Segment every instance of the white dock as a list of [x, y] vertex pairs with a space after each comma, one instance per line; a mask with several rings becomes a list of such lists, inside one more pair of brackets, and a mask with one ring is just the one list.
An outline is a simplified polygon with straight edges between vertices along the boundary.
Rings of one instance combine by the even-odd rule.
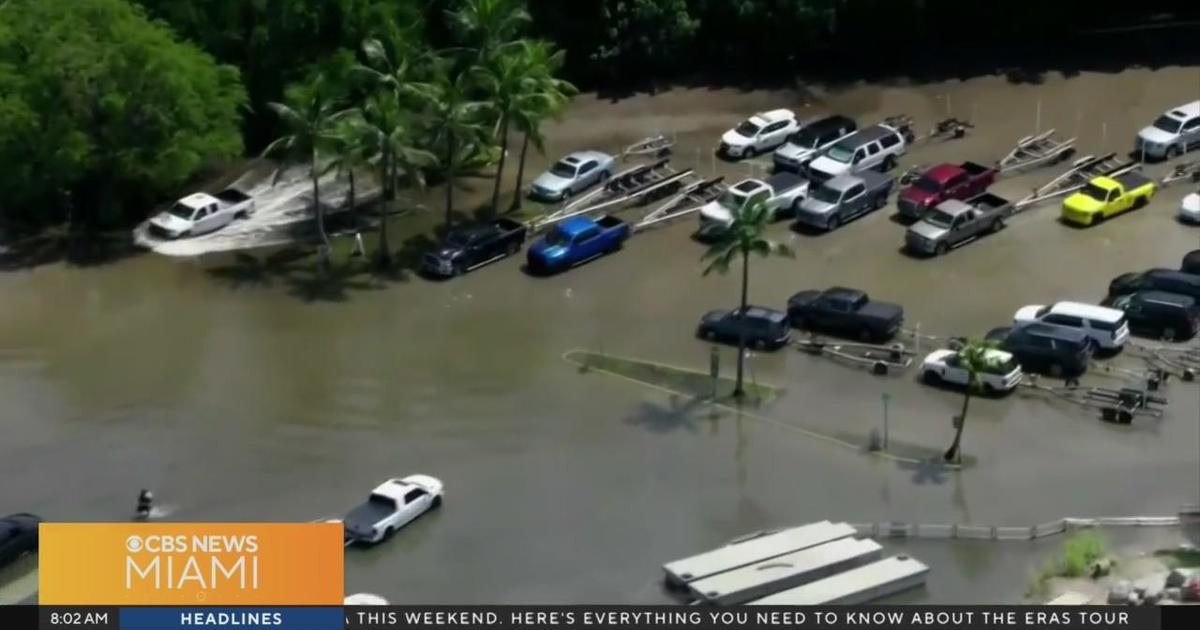
[[813, 582], [758, 599], [749, 603], [750, 605], [773, 606], [814, 605], [849, 605], [865, 603], [923, 585], [929, 570], [925, 564], [906, 556], [895, 556]]
[[667, 583], [674, 586], [682, 586], [697, 580], [797, 551], [852, 536], [856, 530], [850, 524], [821, 521], [816, 523], [741, 538], [714, 550], [668, 563], [663, 566]]
[[687, 589], [701, 603], [713, 605], [735, 605], [745, 603], [785, 589], [789, 589], [873, 562], [882, 557], [882, 547], [872, 539], [844, 538], [790, 553], [690, 582]]

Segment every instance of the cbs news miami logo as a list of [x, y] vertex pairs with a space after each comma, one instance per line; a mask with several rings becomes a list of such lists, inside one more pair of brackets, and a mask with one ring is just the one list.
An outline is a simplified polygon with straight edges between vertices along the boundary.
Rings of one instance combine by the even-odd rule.
[[343, 535], [340, 523], [272, 524], [222, 523], [173, 523], [91, 524], [42, 523], [39, 532], [39, 603], [46, 605], [341, 605], [344, 596]]

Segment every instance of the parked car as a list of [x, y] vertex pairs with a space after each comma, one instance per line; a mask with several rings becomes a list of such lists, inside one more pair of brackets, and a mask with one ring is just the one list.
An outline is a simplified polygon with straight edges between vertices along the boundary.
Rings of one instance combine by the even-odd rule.
[[42, 519], [37, 516], [26, 513], [10, 514], [0, 520], [0, 567], [4, 567], [26, 553], [36, 552], [38, 548], [38, 525]]
[[1041, 323], [1020, 326], [996, 328], [987, 333], [986, 339], [997, 342], [1002, 349], [1012, 354], [1025, 370], [1043, 372], [1057, 378], [1085, 373], [1093, 352], [1094, 345], [1084, 330]]
[[598, 218], [578, 216], [565, 220], [550, 229], [548, 233], [529, 248], [527, 258], [529, 269], [534, 272], [555, 273], [618, 250], [631, 233], [629, 225], [616, 217], [606, 215]]
[[871, 300], [867, 293], [856, 289], [841, 287], [833, 287], [824, 291], [808, 290], [795, 293], [788, 301], [788, 315], [792, 326], [847, 335], [866, 341], [885, 341], [893, 337], [901, 328], [903, 321], [903, 308], [896, 304]]
[[1141, 272], [1130, 272], [1116, 277], [1110, 282], [1108, 296], [1113, 296], [1145, 290], [1153, 290], [1162, 291], [1184, 295], [1200, 300], [1200, 275], [1170, 269], [1156, 268]]
[[461, 227], [450, 232], [441, 245], [425, 253], [422, 259], [422, 270], [432, 275], [446, 277], [459, 275], [505, 257], [514, 255], [519, 251], [526, 238], [528, 230], [524, 224], [507, 218], [499, 218], [492, 221]]
[[964, 201], [952, 200], [944, 201], [906, 229], [905, 248], [914, 253], [938, 255], [944, 254], [952, 248], [969, 242], [985, 234], [997, 232], [1004, 227], [1004, 220], [1013, 210], [1013, 203], [992, 193], [984, 193]]
[[697, 330], [697, 336], [712, 341], [737, 344], [743, 334], [748, 346], [761, 349], [777, 349], [789, 343], [791, 333], [786, 314], [767, 308], [756, 306], [747, 306], [744, 312], [740, 309], [710, 311], [702, 317]]
[[856, 174], [842, 175], [829, 180], [812, 189], [808, 198], [802, 201], [796, 212], [796, 219], [798, 223], [826, 230], [832, 230], [852, 219], [885, 206], [894, 183], [893, 177], [870, 171], [863, 171]]
[[929, 168], [911, 184], [904, 188], [899, 195], [897, 202], [898, 213], [904, 218], [912, 220], [919, 219], [925, 212], [947, 200], [966, 200], [986, 191], [994, 182], [998, 174], [998, 169], [967, 161], [957, 165], [946, 163]]
[[[1011, 391], [1021, 382], [1023, 375], [1020, 365], [1011, 353], [993, 348], [983, 351], [984, 370], [978, 374], [981, 388], [988, 393], [999, 393]], [[927, 355], [922, 364], [922, 376], [926, 383], [934, 385], [948, 384], [963, 387], [970, 385], [970, 374], [963, 364], [961, 350], [949, 349], [938, 349]]]
[[1168, 340], [1179, 340], [1193, 338], [1200, 330], [1200, 302], [1192, 297], [1159, 291], [1140, 291], [1135, 293], [1121, 295], [1106, 300], [1111, 307], [1125, 312], [1130, 328], [1139, 335]]
[[774, 151], [774, 164], [776, 169], [803, 172], [812, 160], [824, 150], [857, 131], [857, 124], [853, 119], [839, 115], [833, 115], [806, 124], [783, 145]]
[[800, 176], [786, 171], [773, 175], [766, 180], [752, 179], [743, 180], [725, 190], [719, 198], [704, 205], [699, 212], [702, 233], [710, 230], [728, 228], [732, 223], [736, 213], [749, 204], [761, 201], [774, 213], [775, 218], [794, 215], [797, 205], [805, 196], [809, 189], [809, 181]]
[[215, 231], [238, 219], [249, 217], [255, 210], [255, 200], [241, 191], [230, 188], [212, 195], [205, 193], [194, 193], [176, 201], [171, 207], [150, 219], [149, 226], [150, 232], [157, 236], [171, 239], [204, 234]]
[[534, 199], [551, 202], [562, 201], [598, 183], [605, 181], [614, 174], [616, 167], [615, 157], [599, 151], [580, 151], [565, 156], [536, 178], [531, 184], [530, 195]]
[[1189, 251], [1182, 259], [1180, 269], [1182, 272], [1195, 275], [1200, 275], [1200, 249]]
[[807, 169], [810, 180], [822, 182], [843, 174], [854, 173], [869, 169], [888, 171], [895, 167], [899, 158], [905, 154], [908, 144], [901, 131], [887, 125], [879, 124], [861, 130], [834, 144], [813, 160]]
[[1121, 349], [1129, 336], [1129, 329], [1124, 312], [1118, 309], [1071, 301], [1060, 301], [1050, 305], [1029, 305], [1018, 309], [1014, 315], [1014, 325], [1020, 325], [1038, 322], [1082, 330], [1100, 348], [1107, 350]]
[[773, 149], [783, 143], [801, 127], [793, 111], [786, 109], [777, 109], [771, 111], [758, 113], [723, 134], [719, 148], [719, 152], [731, 158], [753, 157], [760, 153]]
[[380, 542], [428, 510], [440, 506], [444, 495], [442, 481], [427, 475], [418, 474], [400, 478], [388, 479], [373, 490], [366, 502], [351, 510], [343, 521], [348, 541], [372, 544]]
[[1187, 223], [1200, 224], [1200, 191], [1187, 194], [1181, 202], [1178, 214], [1180, 220]]
[[1163, 113], [1150, 125], [1139, 131], [1135, 144], [1135, 151], [1154, 159], [1169, 159], [1181, 155], [1188, 150], [1200, 145], [1200, 99]]
[[1138, 172], [1129, 172], [1115, 177], [1101, 176], [1092, 179], [1081, 189], [1064, 199], [1062, 210], [1062, 218], [1068, 222], [1084, 226], [1094, 225], [1108, 218], [1129, 210], [1139, 208], [1147, 204], [1156, 192], [1156, 182]]

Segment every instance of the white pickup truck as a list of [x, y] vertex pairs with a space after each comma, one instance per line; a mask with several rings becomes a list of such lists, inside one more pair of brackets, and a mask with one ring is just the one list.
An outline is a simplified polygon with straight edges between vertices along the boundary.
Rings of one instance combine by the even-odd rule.
[[779, 172], [766, 180], [752, 179], [745, 179], [730, 187], [716, 200], [704, 205], [700, 211], [700, 231], [702, 235], [714, 230], [727, 228], [733, 223], [734, 214], [750, 203], [761, 201], [774, 213], [774, 218], [778, 219], [794, 215], [799, 203], [807, 196], [809, 181], [803, 177], [789, 172]]
[[168, 209], [151, 218], [149, 226], [152, 233], [158, 236], [172, 239], [187, 236], [194, 236], [215, 231], [227, 225], [236, 219], [249, 217], [255, 211], [255, 202], [253, 198], [240, 191], [230, 188], [212, 195], [205, 193], [195, 193], [178, 200]]
[[440, 505], [443, 497], [443, 483], [432, 476], [417, 474], [385, 481], [373, 490], [367, 501], [350, 511], [344, 520], [346, 542], [378, 543], [425, 512]]

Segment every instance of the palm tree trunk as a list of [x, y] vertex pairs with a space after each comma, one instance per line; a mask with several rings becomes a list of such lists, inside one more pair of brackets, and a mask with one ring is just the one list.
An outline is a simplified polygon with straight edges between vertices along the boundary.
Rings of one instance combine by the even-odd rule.
[[[746, 351], [745, 325], [739, 323], [739, 335], [736, 380], [735, 389], [733, 393], [734, 398], [740, 399], [744, 397], [744, 363]], [[748, 279], [749, 251], [742, 251], [742, 258], [743, 267], [739, 319], [744, 319], [748, 300]]]
[[378, 260], [380, 267], [385, 267], [391, 263], [390, 247], [388, 237], [388, 211], [394, 196], [395, 184], [389, 157], [385, 154], [382, 159], [381, 176], [382, 195], [379, 210], [379, 239]]
[[318, 234], [322, 247], [320, 257], [320, 262], [323, 267], [327, 266], [330, 243], [325, 229], [324, 218], [324, 212], [320, 202], [319, 174], [318, 173], [317, 154], [313, 150], [311, 161], [311, 171], [313, 190], [314, 209]]
[[500, 144], [501, 154], [493, 190], [491, 208], [491, 216], [495, 217], [498, 212], [499, 194], [505, 166], [507, 154], [508, 134], [509, 119], [507, 115], [503, 115], [501, 121], [500, 132]]
[[945, 461], [953, 461], [957, 463], [961, 463], [961, 440], [969, 407], [973, 387], [969, 384], [966, 390], [960, 415], [957, 424], [955, 436], [952, 444], [944, 455]]
[[454, 143], [452, 138], [447, 140], [446, 164], [447, 166], [445, 175], [446, 197], [445, 224], [445, 230], [448, 235], [452, 224], [453, 192], [453, 183], [455, 167], [454, 160]]
[[523, 186], [523, 181], [527, 152], [530, 143], [529, 134], [525, 132], [524, 136], [520, 156], [517, 175], [516, 187], [514, 191], [511, 204], [509, 208], [510, 212], [516, 209], [520, 206]]

